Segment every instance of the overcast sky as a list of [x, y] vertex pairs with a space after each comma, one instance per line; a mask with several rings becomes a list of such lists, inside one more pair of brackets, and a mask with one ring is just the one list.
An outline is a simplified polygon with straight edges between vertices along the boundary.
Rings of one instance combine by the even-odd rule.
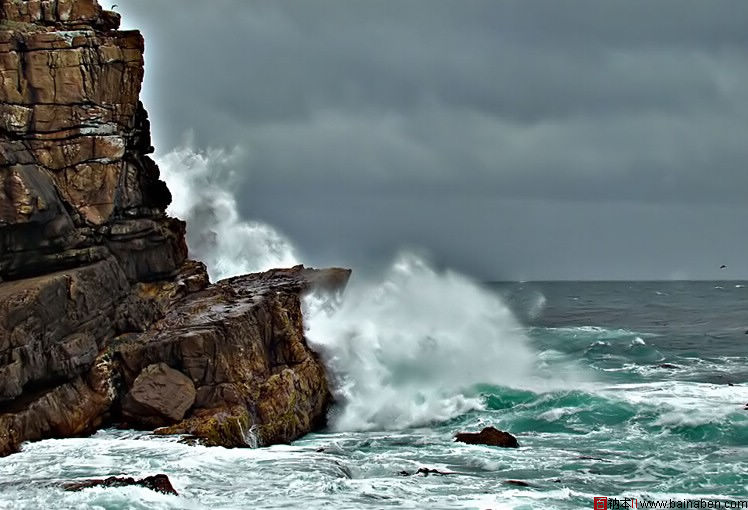
[[152, 118], [155, 144], [162, 154], [180, 145], [189, 130], [197, 148], [242, 148], [235, 165], [239, 183], [233, 187], [243, 216], [270, 222], [295, 241], [307, 264], [372, 268], [388, 262], [401, 246], [415, 246], [430, 251], [437, 262], [485, 279], [603, 279], [748, 278], [748, 3], [744, 0], [611, 1], [503, 0], [470, 1], [253, 0], [117, 0], [127, 28], [140, 27], [146, 38], [147, 75], [143, 96]]

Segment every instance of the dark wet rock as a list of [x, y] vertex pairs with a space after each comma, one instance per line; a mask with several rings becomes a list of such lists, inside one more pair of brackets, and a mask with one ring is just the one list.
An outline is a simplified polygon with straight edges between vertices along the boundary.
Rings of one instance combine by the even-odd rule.
[[677, 369], [681, 368], [677, 365], [668, 363], [663, 363], [657, 366], [660, 368], [667, 369]]
[[493, 427], [487, 427], [478, 433], [458, 433], [455, 437], [455, 441], [470, 444], [477, 444], [510, 448], [515, 448], [519, 447], [516, 437], [507, 432], [501, 431]]
[[415, 475], [421, 474], [425, 476], [429, 476], [431, 474], [444, 476], [442, 475], [448, 475], [453, 474], [455, 473], [447, 472], [442, 472], [435, 469], [425, 468], [422, 467], [417, 470], [415, 474], [417, 474]]
[[533, 485], [527, 482], [521, 480], [517, 480], [511, 479], [510, 480], [506, 480], [504, 483], [508, 485], [516, 486], [521, 487], [533, 487]]
[[88, 488], [97, 487], [110, 487], [141, 486], [159, 492], [172, 495], [178, 495], [166, 474], [159, 474], [141, 479], [135, 479], [131, 477], [111, 477], [104, 479], [94, 479], [68, 483], [64, 485], [65, 490], [70, 491], [80, 491]]
[[442, 476], [455, 474], [457, 473], [451, 472], [442, 472], [438, 470], [424, 467], [421, 467], [415, 472], [411, 474], [410, 472], [404, 470], [397, 473], [401, 476], [422, 475], [426, 477], [430, 475], [438, 475]]

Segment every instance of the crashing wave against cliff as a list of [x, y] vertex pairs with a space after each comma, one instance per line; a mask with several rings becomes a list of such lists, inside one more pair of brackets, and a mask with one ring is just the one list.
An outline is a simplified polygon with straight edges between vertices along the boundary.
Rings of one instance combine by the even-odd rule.
[[95, 0], [0, 0], [0, 455], [15, 452], [23, 441], [83, 434], [116, 420], [144, 428], [165, 427], [159, 431], [193, 434], [208, 444], [237, 446], [291, 441], [322, 422], [330, 397], [324, 369], [304, 340], [299, 297], [313, 287], [346, 285], [348, 270], [315, 271], [299, 267], [238, 277], [211, 285], [204, 265], [188, 259], [184, 222], [165, 214], [172, 197], [152, 159], [149, 118], [139, 98], [143, 75], [144, 40], [138, 31], [119, 31], [119, 14], [103, 10]]

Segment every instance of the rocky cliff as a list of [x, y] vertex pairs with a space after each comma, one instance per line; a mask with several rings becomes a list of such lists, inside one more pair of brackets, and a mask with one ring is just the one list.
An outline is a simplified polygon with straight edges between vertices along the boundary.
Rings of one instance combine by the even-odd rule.
[[150, 125], [139, 96], [143, 75], [144, 42], [138, 31], [119, 31], [119, 14], [102, 10], [95, 0], [0, 0], [0, 454], [12, 453], [26, 440], [83, 434], [116, 420], [136, 426], [195, 435], [206, 443], [237, 446], [289, 441], [307, 432], [323, 420], [329, 396], [323, 368], [304, 340], [299, 297], [314, 286], [341, 287], [347, 282], [348, 270], [313, 271], [300, 267], [241, 277], [210, 285], [203, 264], [188, 259], [184, 223], [164, 213], [172, 198], [151, 158]]

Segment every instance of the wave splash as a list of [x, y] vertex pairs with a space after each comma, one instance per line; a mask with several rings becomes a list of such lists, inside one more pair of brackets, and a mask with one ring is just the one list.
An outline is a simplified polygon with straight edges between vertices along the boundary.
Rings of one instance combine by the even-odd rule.
[[156, 158], [164, 179], [172, 192], [173, 200], [168, 213], [187, 221], [187, 240], [190, 251], [190, 256], [204, 262], [213, 281], [247, 273], [264, 271], [272, 268], [293, 266], [298, 263], [296, 251], [291, 242], [273, 227], [257, 221], [245, 221], [240, 217], [235, 196], [229, 190], [233, 180], [233, 168], [238, 162], [241, 153], [237, 150], [210, 149], [199, 151], [185, 145]]
[[321, 353], [333, 378], [333, 393], [339, 405], [331, 417], [331, 426], [338, 430], [375, 430], [408, 428], [444, 421], [483, 406], [482, 400], [470, 389], [480, 383], [515, 386], [529, 379], [536, 359], [521, 328], [510, 311], [497, 296], [466, 277], [452, 271], [437, 272], [418, 256], [406, 253], [399, 256], [380, 282], [351, 283], [338, 307], [321, 306], [319, 296], [306, 299], [307, 335], [312, 346]]
[[[405, 252], [399, 256], [380, 281], [356, 283], [355, 276], [342, 301], [320, 296], [309, 296], [305, 301], [305, 314], [310, 344], [322, 354], [331, 377], [337, 405], [330, 420], [333, 428], [340, 430], [402, 429], [447, 420], [483, 406], [483, 401], [473, 388], [478, 384], [515, 386], [528, 379], [536, 358], [521, 327], [499, 297], [466, 277], [451, 271], [437, 272], [422, 258]], [[188, 221], [187, 238], [191, 256], [205, 262], [212, 280], [298, 264], [298, 259], [293, 244], [270, 225], [241, 219], [231, 186], [234, 179], [232, 170], [239, 162], [242, 152], [217, 149], [195, 150], [188, 143], [156, 159], [173, 194], [169, 213]]]

